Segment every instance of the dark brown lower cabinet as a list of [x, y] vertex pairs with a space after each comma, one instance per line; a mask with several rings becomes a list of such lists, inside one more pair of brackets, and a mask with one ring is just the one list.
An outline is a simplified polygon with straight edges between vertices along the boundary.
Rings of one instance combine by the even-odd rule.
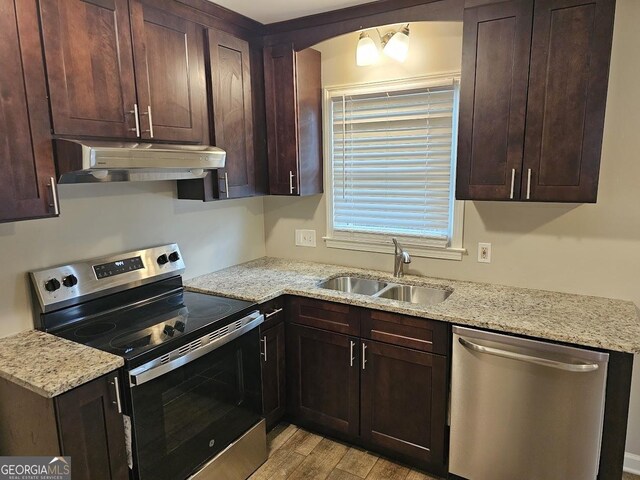
[[127, 461], [123, 416], [118, 411], [118, 401], [114, 383], [119, 381], [115, 371], [52, 399], [43, 397], [6, 380], [0, 380], [0, 455], [39, 456], [71, 456], [72, 479], [77, 480], [129, 480], [129, 471]]
[[286, 391], [285, 346], [285, 327], [283, 321], [276, 325], [261, 332], [262, 377], [263, 385], [263, 413], [269, 430], [281, 420], [286, 411]]
[[358, 338], [298, 325], [287, 324], [287, 346], [288, 412], [296, 422], [345, 439], [354, 439], [358, 437], [359, 421], [359, 393]]
[[361, 400], [360, 407], [362, 440], [367, 447], [397, 455], [410, 462], [437, 473], [446, 474], [444, 459], [446, 431], [447, 357], [363, 339], [362, 344], [364, 360], [361, 375]]

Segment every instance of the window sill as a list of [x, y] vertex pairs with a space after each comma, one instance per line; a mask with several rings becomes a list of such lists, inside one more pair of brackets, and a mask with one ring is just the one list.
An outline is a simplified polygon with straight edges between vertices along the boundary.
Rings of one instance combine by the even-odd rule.
[[[414, 257], [441, 259], [461, 261], [464, 254], [466, 254], [466, 249], [460, 248], [430, 246], [415, 244], [403, 240], [400, 241], [403, 247]], [[387, 242], [371, 241], [338, 238], [332, 237], [324, 237], [325, 242], [327, 247], [340, 249], [390, 254], [394, 254], [394, 247]]]

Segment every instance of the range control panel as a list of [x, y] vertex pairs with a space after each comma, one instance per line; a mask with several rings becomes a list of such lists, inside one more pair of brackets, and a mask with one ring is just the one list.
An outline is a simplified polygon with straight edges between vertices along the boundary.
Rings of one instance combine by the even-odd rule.
[[177, 244], [169, 244], [163, 246], [92, 259], [61, 266], [30, 272], [32, 286], [43, 313], [47, 312], [136, 286], [183, 273], [185, 266]]

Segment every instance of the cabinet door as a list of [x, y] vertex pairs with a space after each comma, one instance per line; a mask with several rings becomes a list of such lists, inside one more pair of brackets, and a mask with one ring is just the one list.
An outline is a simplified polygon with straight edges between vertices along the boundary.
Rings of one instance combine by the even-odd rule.
[[348, 336], [296, 325], [287, 324], [286, 336], [287, 342], [287, 401], [289, 413], [298, 422], [347, 439], [357, 437], [359, 417], [359, 370], [358, 339]]
[[295, 53], [292, 45], [285, 45], [265, 48], [264, 53], [265, 87], [265, 96], [267, 116], [267, 127], [269, 178], [269, 193], [273, 195], [299, 195], [298, 155], [297, 100], [295, 64]]
[[142, 138], [181, 142], [208, 143], [206, 112], [206, 91], [203, 40], [204, 34], [201, 27], [191, 22], [154, 8], [135, 0], [131, 2], [131, 12], [137, 87], [139, 102]]
[[255, 162], [253, 142], [253, 116], [251, 82], [251, 64], [249, 44], [245, 41], [223, 32], [211, 29], [208, 31], [209, 43], [210, 71], [213, 110], [215, 145], [225, 150], [227, 154], [225, 168], [215, 171], [221, 198], [235, 198], [251, 196], [255, 193]]
[[134, 106], [136, 99], [133, 60], [131, 46], [128, 0], [40, 0], [42, 28], [54, 132], [58, 134], [109, 137], [136, 137]]
[[2, 89], [0, 96], [0, 179], [0, 222], [42, 217], [57, 215], [55, 192], [55, 172], [49, 130], [49, 118], [44, 70], [38, 26], [36, 4], [34, 0], [0, 0], [0, 85]]
[[123, 417], [118, 411], [118, 394], [115, 385], [118, 380], [117, 374], [113, 373], [76, 388], [56, 398], [56, 402], [62, 455], [72, 457], [73, 480], [93, 480], [97, 479], [114, 480], [125, 480], [129, 478], [125, 440]]
[[504, 2], [465, 9], [463, 32], [463, 55], [459, 117], [456, 198], [462, 200], [507, 200], [519, 198], [523, 155], [532, 19], [532, 0], [512, 0]]
[[362, 340], [363, 352], [361, 406], [361, 436], [366, 445], [398, 456], [437, 473], [446, 474], [444, 453], [445, 449], [447, 398], [447, 368], [446, 357], [366, 340]]
[[524, 200], [580, 202], [596, 202], [613, 29], [615, 0], [536, 0], [534, 15], [524, 167], [522, 187]]
[[261, 332], [262, 377], [263, 393], [263, 413], [266, 419], [267, 425], [267, 429], [270, 429], [278, 423], [285, 413], [286, 407], [286, 387], [285, 378], [286, 374], [285, 365], [285, 330], [284, 321], [273, 327]]

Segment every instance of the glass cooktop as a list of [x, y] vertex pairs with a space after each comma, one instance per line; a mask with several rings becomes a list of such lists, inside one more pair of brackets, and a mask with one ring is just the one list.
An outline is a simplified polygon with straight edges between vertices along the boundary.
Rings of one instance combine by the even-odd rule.
[[257, 308], [255, 304], [244, 301], [192, 292], [185, 291], [140, 306], [123, 309], [101, 315], [89, 320], [85, 320], [55, 333], [58, 336], [121, 356], [128, 360], [135, 358], [152, 351], [156, 354], [162, 354], [159, 350], [167, 346], [167, 351], [176, 348], [176, 343], [186, 343], [213, 330], [220, 328], [242, 317]]

